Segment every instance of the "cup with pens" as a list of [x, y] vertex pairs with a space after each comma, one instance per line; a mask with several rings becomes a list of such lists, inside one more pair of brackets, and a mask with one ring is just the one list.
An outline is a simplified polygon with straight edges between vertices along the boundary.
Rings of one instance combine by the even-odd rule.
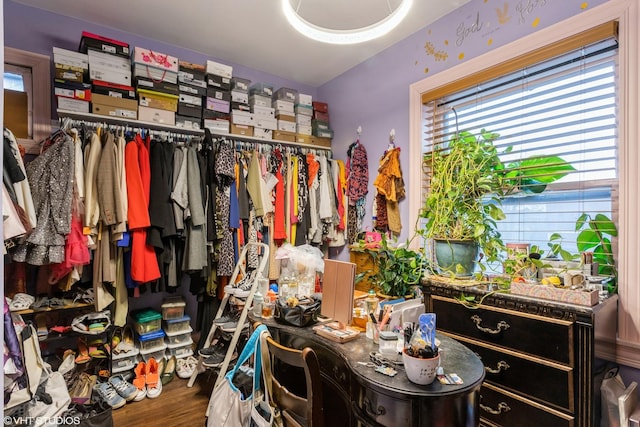
[[434, 313], [422, 313], [419, 318], [419, 324], [414, 329], [413, 325], [405, 325], [404, 333], [405, 339], [405, 346], [402, 353], [403, 362], [407, 378], [412, 382], [421, 385], [428, 385], [432, 383], [436, 377], [437, 369], [440, 365], [441, 361], [441, 357], [435, 336], [436, 326], [436, 317]]

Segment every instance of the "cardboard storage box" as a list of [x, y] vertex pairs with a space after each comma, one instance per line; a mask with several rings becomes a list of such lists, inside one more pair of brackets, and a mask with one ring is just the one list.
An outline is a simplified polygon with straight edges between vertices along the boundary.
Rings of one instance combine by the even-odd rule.
[[206, 67], [206, 71], [207, 73], [231, 79], [232, 75], [233, 67], [228, 65], [209, 60], [207, 60]]
[[331, 138], [324, 138], [315, 136], [311, 136], [311, 143], [312, 145], [316, 145], [322, 147], [326, 147], [331, 148]]
[[203, 64], [195, 64], [184, 61], [179, 61], [179, 78], [185, 79], [183, 81], [193, 80], [197, 80], [205, 82], [206, 68]]
[[133, 66], [133, 75], [136, 77], [141, 77], [145, 78], [150, 79], [156, 82], [165, 82], [175, 84], [177, 84], [177, 72], [163, 70], [146, 65], [135, 63]]
[[298, 93], [296, 100], [296, 104], [312, 107], [312, 96], [306, 94]]
[[238, 110], [242, 111], [251, 112], [251, 108], [249, 104], [247, 103], [236, 102], [232, 101], [231, 104], [231, 109], [234, 110]]
[[277, 129], [277, 120], [274, 118], [268, 118], [254, 115], [253, 120], [254, 126], [265, 129], [273, 130]]
[[272, 139], [272, 131], [273, 130], [254, 127], [254, 137], [261, 139], [270, 140]]
[[202, 106], [193, 104], [185, 103], [179, 101], [177, 113], [180, 115], [185, 116], [201, 119], [203, 114], [202, 110]]
[[206, 82], [208, 87], [214, 87], [223, 90], [231, 90], [231, 78], [213, 74], [208, 74], [206, 78]]
[[294, 103], [290, 101], [282, 100], [274, 100], [271, 105], [275, 110], [277, 110], [282, 113], [293, 115], [295, 114], [294, 107]]
[[268, 107], [271, 108], [271, 99], [268, 97], [257, 95], [250, 95], [249, 98], [249, 104], [252, 106], [264, 107]]
[[311, 135], [309, 135], [301, 134], [297, 133], [295, 142], [301, 144], [311, 144]]
[[330, 128], [329, 123], [314, 119], [312, 119], [311, 123], [313, 131], [317, 130], [321, 130], [325, 131], [330, 130]]
[[245, 125], [253, 125], [253, 117], [252, 113], [238, 110], [231, 110], [231, 113], [232, 123], [236, 124]]
[[317, 111], [314, 111], [313, 118], [320, 121], [329, 123], [329, 115], [330, 114]]
[[312, 122], [311, 124], [312, 119], [311, 116], [303, 115], [300, 114], [296, 115], [296, 122], [298, 125], [302, 125], [311, 127]]
[[182, 128], [192, 130], [197, 130], [201, 129], [201, 119], [192, 117], [176, 115], [175, 118], [176, 122], [176, 126]]
[[89, 69], [94, 68], [102, 68], [108, 70], [120, 72], [131, 72], [131, 63], [128, 57], [124, 58], [93, 50], [89, 50], [87, 56], [88, 54]]
[[203, 113], [202, 114], [204, 119], [220, 119], [224, 120], [231, 121], [231, 114], [207, 109], [203, 109]]
[[206, 108], [210, 110], [217, 111], [225, 113], [230, 113], [230, 102], [213, 98], [208, 96], [206, 99]]
[[312, 134], [312, 127], [309, 125], [296, 124], [296, 132], [299, 134], [311, 136]]
[[251, 106], [251, 111], [254, 115], [254, 117], [256, 117], [271, 118], [271, 119], [275, 118], [275, 109], [274, 109], [270, 107], [265, 107], [256, 105], [252, 105], [254, 106]]
[[170, 125], [175, 125], [175, 113], [171, 111], [148, 107], [140, 106], [138, 108], [138, 119], [141, 121]]
[[228, 134], [230, 130], [230, 121], [226, 120], [218, 119], [204, 119], [204, 127], [208, 128], [211, 132], [216, 133], [223, 133]]
[[175, 57], [148, 49], [136, 46], [134, 47], [133, 62], [147, 66], [177, 73], [178, 71], [178, 59]]
[[63, 80], [67, 81], [82, 82], [88, 80], [88, 70], [81, 68], [64, 64], [54, 63], [54, 78]]
[[138, 89], [142, 88], [158, 92], [168, 93], [170, 94], [177, 95], [180, 93], [178, 84], [167, 82], [155, 81], [147, 77], [139, 76], [135, 78], [135, 84]]
[[89, 101], [58, 96], [57, 97], [57, 108], [61, 110], [70, 111], [80, 113], [89, 113], [90, 109], [90, 105]]
[[280, 113], [275, 116], [277, 120], [280, 120], [287, 121], [295, 123], [296, 121], [296, 117], [295, 115], [291, 115]]
[[133, 87], [131, 86], [115, 84], [115, 83], [104, 82], [99, 80], [95, 80], [92, 82], [93, 86], [92, 90], [94, 94], [106, 95], [107, 96], [125, 98], [135, 100], [136, 98], [136, 93]]
[[310, 106], [306, 105], [296, 104], [294, 108], [294, 111], [296, 115], [302, 115], [311, 117], [313, 113], [313, 108]]
[[322, 138], [327, 138], [332, 139], [333, 137], [333, 130], [327, 130], [319, 129], [313, 130], [312, 128], [312, 135]]
[[91, 104], [92, 113], [94, 114], [112, 117], [119, 117], [133, 120], [137, 119], [137, 109], [134, 110], [126, 109], [112, 105], [106, 105], [97, 103], [95, 100], [96, 95], [94, 94], [93, 98], [95, 98]]
[[89, 62], [87, 54], [63, 49], [57, 47], [53, 47], [53, 59], [54, 63], [68, 66], [83, 70], [88, 74]]
[[206, 91], [206, 96], [218, 100], [226, 101], [227, 102], [231, 102], [231, 93], [228, 91], [213, 87], [208, 87]]
[[54, 84], [54, 95], [61, 97], [81, 100], [86, 101], [91, 101], [91, 84], [84, 83], [80, 82], [69, 82], [62, 80], [55, 79]]
[[184, 93], [193, 96], [203, 97], [206, 96], [206, 86], [195, 86], [187, 83], [181, 82], [179, 78], [179, 82], [178, 86], [180, 93]]
[[287, 121], [278, 119], [277, 122], [277, 129], [280, 130], [289, 132], [294, 133], [296, 132], [296, 126], [295, 122]]
[[325, 113], [328, 113], [328, 104], [323, 102], [315, 101], [313, 101], [312, 104], [313, 110]]
[[138, 92], [140, 106], [155, 108], [176, 112], [178, 107], [178, 101], [179, 97], [176, 95], [167, 94], [160, 92], [151, 91], [140, 89]]
[[231, 123], [230, 129], [230, 133], [233, 134], [245, 136], [253, 136], [254, 132], [254, 130], [253, 126], [245, 125], [240, 125]]
[[272, 133], [272, 137], [274, 140], [290, 142], [296, 142], [296, 136], [294, 132], [290, 132], [279, 130], [274, 130]]
[[188, 94], [180, 93], [179, 96], [179, 102], [182, 103], [201, 107], [203, 102], [201, 97], [197, 96], [193, 96]]
[[121, 41], [94, 34], [83, 30], [82, 34], [79, 49], [80, 52], [87, 53], [90, 49], [124, 57], [128, 59], [130, 54], [129, 44]]
[[233, 102], [237, 102], [244, 103], [248, 104], [249, 100], [249, 96], [247, 92], [240, 91], [236, 90], [232, 90], [231, 93], [231, 99]]

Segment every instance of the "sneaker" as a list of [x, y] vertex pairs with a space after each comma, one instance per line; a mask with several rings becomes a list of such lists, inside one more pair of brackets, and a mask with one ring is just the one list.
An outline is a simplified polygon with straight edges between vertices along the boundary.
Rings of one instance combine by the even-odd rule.
[[[226, 332], [233, 332], [237, 329], [238, 325], [238, 320], [233, 320], [235, 321], [228, 322], [221, 325], [220, 326], [221, 331]], [[246, 321], [243, 325], [242, 330], [244, 330], [248, 328], [249, 327], [249, 323], [250, 322]]]
[[253, 270], [242, 280], [239, 282], [237, 287], [233, 295], [239, 298], [245, 298], [249, 296], [252, 287], [256, 279], [257, 270]]
[[152, 399], [157, 397], [161, 394], [162, 390], [162, 383], [159, 379], [155, 385], [156, 386], [147, 386], [147, 397]]
[[206, 348], [200, 349], [198, 352], [199, 355], [205, 358], [214, 354], [220, 354], [225, 355], [229, 345], [229, 340], [219, 339], [215, 343]]
[[126, 404], [126, 399], [120, 396], [117, 392], [112, 385], [108, 382], [103, 382], [105, 383], [100, 383], [94, 386], [93, 390], [99, 395], [102, 400], [114, 409], [118, 409]]
[[[207, 357], [202, 361], [202, 365], [206, 367], [213, 368], [220, 367], [223, 363], [226, 355], [226, 351], [225, 353], [215, 353]], [[234, 352], [230, 360], [231, 362], [237, 358], [237, 352]]]
[[186, 379], [190, 378], [193, 374], [196, 368], [197, 368], [198, 362], [196, 358], [192, 356], [189, 356], [185, 358], [181, 358], [177, 359], [176, 368], [176, 373], [178, 377], [182, 379]]
[[219, 325], [233, 321], [238, 319], [239, 315], [239, 313], [237, 314], [226, 314], [217, 319], [214, 320], [213, 323]]
[[108, 381], [113, 387], [117, 393], [127, 401], [131, 401], [137, 396], [138, 392], [138, 388], [124, 379], [121, 375], [115, 375], [110, 377]]

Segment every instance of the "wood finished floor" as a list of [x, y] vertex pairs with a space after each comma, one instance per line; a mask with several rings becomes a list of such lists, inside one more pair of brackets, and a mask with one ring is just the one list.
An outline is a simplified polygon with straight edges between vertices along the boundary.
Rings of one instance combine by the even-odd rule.
[[122, 427], [159, 426], [184, 427], [205, 427], [205, 414], [212, 388], [216, 378], [217, 371], [211, 370], [199, 375], [193, 387], [187, 389], [187, 381], [176, 377], [168, 384], [164, 386], [161, 394], [158, 398], [152, 399], [146, 398], [139, 402], [130, 402], [123, 407], [113, 411], [113, 427]]

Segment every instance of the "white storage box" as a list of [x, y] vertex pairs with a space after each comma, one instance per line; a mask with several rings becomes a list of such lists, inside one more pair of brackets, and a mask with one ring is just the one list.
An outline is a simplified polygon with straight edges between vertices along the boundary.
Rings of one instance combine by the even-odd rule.
[[312, 105], [312, 96], [307, 94], [298, 93], [296, 103], [299, 104], [311, 107]]
[[192, 327], [190, 327], [184, 331], [174, 332], [166, 332], [166, 338], [167, 344], [170, 346], [180, 345], [184, 345], [192, 341], [191, 335], [192, 331]]
[[212, 74], [231, 79], [232, 75], [233, 67], [228, 65], [209, 60], [207, 60], [206, 71], [208, 74]]
[[125, 353], [123, 352], [117, 354], [113, 354], [111, 364], [112, 374], [115, 374], [133, 369], [134, 369], [138, 361], [139, 350], [136, 348], [134, 348]]
[[171, 111], [158, 109], [157, 108], [145, 107], [140, 105], [138, 108], [138, 120], [143, 121], [162, 124], [171, 125], [175, 125], [175, 113]]
[[145, 362], [148, 362], [152, 357], [157, 361], [165, 357], [165, 352], [167, 345], [163, 343], [162, 345], [157, 347], [146, 350], [140, 350], [140, 355]]
[[172, 56], [160, 53], [147, 49], [135, 46], [134, 49], [134, 62], [147, 66], [178, 73], [178, 59]]
[[168, 353], [169, 357], [174, 356], [177, 358], [184, 358], [194, 354], [192, 348], [193, 342], [190, 338], [189, 342], [173, 345], [168, 345]]
[[179, 296], [171, 297], [165, 298], [161, 306], [162, 310], [163, 320], [180, 319], [184, 317], [184, 312], [186, 304], [180, 295]]

